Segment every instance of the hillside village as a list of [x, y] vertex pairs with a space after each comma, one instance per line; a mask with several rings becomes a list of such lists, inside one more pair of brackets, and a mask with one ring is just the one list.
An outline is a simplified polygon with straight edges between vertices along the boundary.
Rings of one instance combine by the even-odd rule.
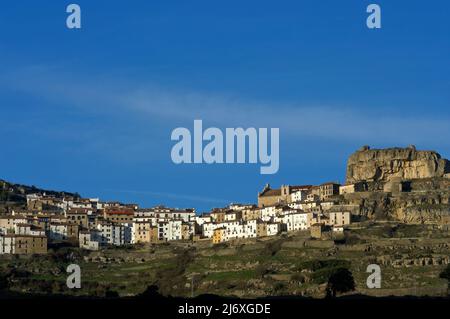
[[302, 186], [283, 186], [279, 189], [271, 189], [268, 184], [258, 196], [258, 205], [231, 204], [227, 207], [213, 209], [210, 213], [196, 214], [195, 209], [180, 209], [161, 206], [150, 208], [141, 208], [134, 204], [124, 204], [116, 202], [103, 202], [96, 198], [77, 198], [70, 196], [60, 197], [43, 193], [30, 194], [26, 196], [27, 202], [26, 210], [12, 210], [7, 214], [0, 216], [0, 254], [39, 254], [46, 253], [48, 243], [56, 243], [67, 242], [78, 243], [82, 249], [97, 250], [110, 245], [118, 246], [141, 243], [157, 243], [180, 240], [189, 241], [210, 241], [217, 243], [239, 239], [272, 236], [285, 232], [312, 229], [312, 236], [320, 236], [320, 230], [327, 228], [334, 233], [343, 233], [343, 227], [351, 222], [350, 212], [342, 210], [330, 212], [329, 208], [335, 204], [331, 198], [339, 193], [339, 183], [326, 183], [316, 187], [310, 185]]
[[[97, 198], [83, 198], [75, 194], [33, 192], [26, 194], [26, 207], [7, 207], [7, 211], [0, 216], [0, 254], [45, 254], [49, 245], [68, 243], [87, 250], [100, 250], [109, 246], [121, 246], [137, 244], [155, 244], [173, 241], [211, 242], [215, 244], [243, 239], [273, 236], [283, 233], [309, 230], [311, 238], [339, 238], [353, 221], [361, 219], [368, 199], [375, 194], [396, 200], [406, 193], [415, 198], [416, 194], [423, 195], [423, 183], [431, 179], [439, 181], [427, 191], [445, 192], [446, 197], [439, 195], [439, 224], [449, 224], [448, 198], [449, 180], [448, 161], [441, 159], [438, 153], [423, 151], [416, 151], [414, 146], [403, 149], [372, 150], [368, 147], [364, 147], [350, 157], [347, 167], [347, 182], [342, 185], [337, 182], [328, 182], [318, 185], [283, 185], [279, 188], [272, 188], [268, 183], [257, 196], [257, 204], [234, 204], [205, 213], [199, 214], [193, 209], [180, 209], [161, 206], [142, 208], [137, 205], [102, 201]], [[3, 190], [7, 191], [8, 184], [3, 181]]]

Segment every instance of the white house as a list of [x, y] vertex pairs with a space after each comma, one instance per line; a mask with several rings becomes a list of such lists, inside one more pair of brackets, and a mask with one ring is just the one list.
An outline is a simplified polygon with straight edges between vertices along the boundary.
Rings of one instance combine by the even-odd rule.
[[18, 223], [14, 225], [14, 233], [17, 234], [23, 235], [42, 236], [46, 236], [45, 231], [45, 230], [40, 227], [31, 224], [25, 223]]
[[167, 239], [168, 241], [177, 240], [181, 240], [182, 238], [182, 226], [183, 220], [179, 219], [181, 220], [169, 220], [168, 223], [168, 232]]
[[280, 231], [280, 224], [278, 223], [270, 222], [266, 224], [266, 228], [267, 236], [273, 236], [277, 235]]
[[286, 206], [277, 210], [277, 216], [281, 216], [290, 214], [298, 212], [298, 210], [296, 209], [294, 209], [288, 206]]
[[97, 229], [101, 232], [101, 236], [105, 239], [108, 244], [114, 245], [118, 246], [126, 244], [130, 244], [132, 240], [132, 224], [106, 222], [102, 222], [97, 225]]
[[280, 216], [275, 219], [278, 222], [282, 223], [287, 231], [293, 231], [304, 230], [308, 229], [308, 220], [307, 213], [303, 212], [297, 212], [295, 213], [291, 213]]
[[252, 238], [257, 237], [257, 220], [249, 220], [243, 223], [243, 238]]
[[206, 238], [212, 238], [213, 236], [214, 230], [222, 226], [220, 225], [222, 224], [216, 223], [204, 222], [202, 226], [202, 236]]
[[297, 202], [291, 202], [293, 203], [289, 203], [288, 206], [293, 209], [299, 209], [303, 210], [304, 208], [304, 204]]
[[241, 211], [246, 209], [250, 209], [254, 207], [254, 205], [248, 204], [231, 204], [227, 207], [231, 210], [237, 211]]
[[307, 195], [305, 201], [307, 202], [311, 202], [319, 200], [319, 196], [316, 194], [311, 193]]
[[90, 202], [81, 201], [77, 201], [75, 202], [71, 202], [68, 206], [69, 209], [92, 209], [92, 203]]
[[271, 220], [272, 218], [276, 216], [276, 211], [277, 213], [276, 206], [267, 206], [262, 208], [261, 209], [261, 219], [266, 222]]
[[235, 221], [231, 222], [226, 222], [218, 224], [222, 227], [225, 227], [225, 235], [226, 241], [233, 239], [242, 238], [243, 238], [244, 234], [244, 228], [242, 224], [238, 221]]
[[177, 220], [172, 220], [160, 221], [157, 223], [158, 231], [158, 239], [162, 241], [182, 240], [182, 226], [183, 220], [179, 219]]
[[0, 255], [3, 254], [14, 254], [15, 252], [15, 240], [14, 235], [10, 234], [10, 235], [9, 235], [4, 234], [0, 235]]
[[146, 222], [155, 217], [154, 210], [152, 209], [141, 209], [134, 212], [133, 221], [144, 222]]
[[68, 223], [51, 222], [49, 225], [49, 238], [50, 240], [59, 241], [66, 240], [68, 237]]
[[17, 215], [5, 215], [0, 217], [0, 229], [5, 233], [9, 232], [13, 232], [14, 230], [15, 225], [20, 224], [27, 224], [27, 218]]
[[86, 249], [89, 250], [97, 250], [102, 246], [107, 244], [108, 243], [108, 239], [104, 237], [103, 236], [102, 231], [94, 229], [90, 229], [92, 230], [81, 231], [79, 234], [79, 244], [80, 248]]
[[151, 220], [152, 224], [156, 226], [157, 222], [160, 222], [177, 219], [181, 220], [185, 222], [189, 222], [194, 221], [196, 217], [194, 209], [179, 209], [169, 208], [162, 206], [158, 206], [153, 208], [147, 209], [141, 209], [137, 210], [134, 214], [134, 219], [138, 221], [146, 221]]
[[333, 205], [334, 207], [334, 202], [332, 201], [322, 201], [320, 204], [320, 205], [323, 210], [327, 210], [331, 208]]
[[203, 214], [205, 215], [200, 215], [195, 217], [195, 219], [194, 219], [197, 224], [197, 225], [201, 226], [205, 223], [210, 223], [212, 222], [212, 218], [211, 215], [207, 214]]
[[326, 213], [328, 220], [329, 225], [334, 226], [340, 226], [349, 225], [351, 222], [351, 216], [350, 212], [346, 211], [340, 212], [330, 212]]
[[160, 221], [157, 223], [158, 231], [158, 240], [163, 241], [167, 241], [167, 239], [169, 235], [169, 226], [167, 221]]
[[300, 202], [306, 200], [308, 193], [306, 190], [298, 190], [291, 193], [291, 202]]
[[232, 221], [236, 221], [238, 220], [238, 216], [237, 212], [233, 211], [230, 211], [226, 213], [224, 217], [224, 221], [227, 222]]

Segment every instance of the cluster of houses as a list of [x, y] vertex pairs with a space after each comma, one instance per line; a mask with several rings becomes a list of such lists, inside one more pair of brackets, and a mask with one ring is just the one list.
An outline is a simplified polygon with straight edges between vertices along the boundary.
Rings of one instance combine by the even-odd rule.
[[272, 236], [285, 232], [292, 232], [310, 229], [312, 237], [320, 237], [321, 229], [328, 228], [333, 232], [342, 233], [343, 227], [351, 223], [351, 212], [337, 204], [333, 197], [343, 192], [355, 192], [355, 187], [342, 186], [337, 183], [327, 183], [317, 186], [308, 185], [298, 186], [283, 185], [278, 189], [271, 189], [269, 184], [258, 195], [258, 205], [232, 204], [224, 208], [217, 208], [208, 213], [196, 214], [195, 209], [179, 209], [160, 206], [144, 209], [134, 204], [124, 204], [117, 202], [102, 202], [98, 198], [88, 199], [71, 196], [50, 196], [43, 193], [27, 195], [27, 209], [23, 211], [11, 211], [6, 215], [0, 215], [0, 254], [41, 254], [47, 252], [47, 245], [69, 242], [89, 250], [97, 250], [110, 245], [118, 246], [143, 243], [157, 243], [180, 240], [199, 241], [203, 240], [218, 243], [241, 239]]

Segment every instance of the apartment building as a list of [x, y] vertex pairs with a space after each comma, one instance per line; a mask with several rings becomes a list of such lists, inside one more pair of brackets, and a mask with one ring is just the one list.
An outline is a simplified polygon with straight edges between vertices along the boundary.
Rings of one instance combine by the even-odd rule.
[[49, 225], [49, 229], [48, 236], [50, 240], [57, 241], [64, 241], [68, 239], [69, 237], [69, 228], [70, 224], [69, 223], [57, 222], [51, 222]]
[[26, 224], [28, 220], [25, 216], [15, 215], [7, 215], [3, 216], [0, 216], [0, 233], [5, 233], [3, 234], [9, 233], [13, 233], [14, 231], [14, 226], [17, 224]]
[[89, 230], [84, 230], [80, 231], [79, 236], [79, 247], [88, 250], [97, 250], [108, 243], [108, 240], [104, 237], [103, 236], [102, 231], [95, 229], [91, 229]]
[[342, 211], [338, 212], [329, 212], [325, 214], [328, 218], [328, 225], [333, 226], [340, 226], [349, 225], [351, 222], [351, 216], [350, 212], [346, 211]]
[[152, 223], [148, 221], [136, 221], [133, 223], [132, 238], [132, 243], [154, 243], [158, 242], [158, 227], [152, 225]]
[[78, 225], [82, 228], [88, 228], [89, 223], [88, 219], [88, 215], [89, 211], [88, 209], [81, 208], [79, 209], [71, 209], [66, 212], [66, 214], [67, 222], [70, 223]]
[[219, 227], [221, 228], [217, 228], [213, 231], [212, 242], [215, 244], [221, 243], [226, 241], [225, 234], [226, 229], [223, 227]]
[[47, 236], [41, 236], [21, 234], [7, 234], [5, 235], [0, 235], [0, 254], [43, 254], [47, 253]]
[[332, 196], [339, 195], [339, 190], [340, 184], [335, 182], [326, 182], [328, 183], [324, 183], [319, 186], [319, 194], [320, 200], [324, 200]]
[[304, 212], [292, 212], [294, 213], [290, 213], [278, 216], [274, 219], [281, 224], [282, 224], [283, 230], [290, 232], [291, 231], [295, 231], [304, 230], [308, 229], [309, 225], [308, 224], [308, 214]]
[[18, 223], [14, 225], [14, 234], [23, 235], [41, 236], [45, 236], [46, 234], [44, 229], [38, 226], [32, 224], [26, 223]]
[[103, 221], [97, 224], [97, 229], [101, 232], [101, 236], [106, 239], [105, 240], [107, 244], [118, 246], [128, 244], [130, 244], [132, 240], [132, 224], [126, 224], [118, 223], [107, 221]]
[[261, 218], [261, 209], [257, 207], [250, 207], [252, 208], [247, 208], [242, 210], [242, 217], [241, 217], [244, 221], [257, 219]]
[[118, 210], [114, 209], [105, 209], [103, 213], [103, 219], [110, 222], [116, 223], [127, 224], [131, 224], [133, 221], [134, 215], [134, 211], [131, 209], [122, 209]]

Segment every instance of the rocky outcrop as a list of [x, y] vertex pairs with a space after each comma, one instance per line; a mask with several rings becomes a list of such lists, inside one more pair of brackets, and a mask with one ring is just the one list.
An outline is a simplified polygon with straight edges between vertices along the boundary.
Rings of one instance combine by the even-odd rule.
[[[359, 209], [345, 209], [353, 214], [370, 219], [379, 219], [384, 220], [388, 219], [400, 221], [405, 223], [416, 224], [430, 223], [437, 224], [450, 224], [450, 191], [447, 189], [435, 190], [431, 190], [402, 193], [397, 196], [393, 196], [389, 193], [379, 192], [346, 194], [335, 208], [351, 206]], [[423, 183], [415, 183], [420, 186]]]
[[411, 179], [441, 177], [450, 172], [450, 162], [442, 158], [437, 152], [431, 151], [418, 151], [413, 145], [405, 148], [371, 149], [366, 145], [349, 157], [347, 165], [346, 180], [347, 183], [354, 183], [360, 181], [387, 181], [394, 177], [408, 180]]

